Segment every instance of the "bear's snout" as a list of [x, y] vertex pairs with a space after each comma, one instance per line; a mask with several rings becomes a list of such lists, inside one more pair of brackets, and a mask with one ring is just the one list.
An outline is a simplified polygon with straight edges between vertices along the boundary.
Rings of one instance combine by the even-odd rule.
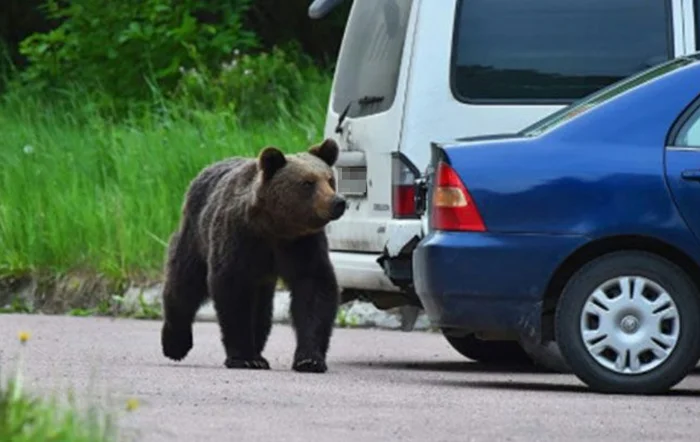
[[341, 196], [336, 195], [333, 199], [331, 207], [331, 220], [336, 220], [340, 218], [344, 213], [346, 211], [347, 205], [345, 198]]

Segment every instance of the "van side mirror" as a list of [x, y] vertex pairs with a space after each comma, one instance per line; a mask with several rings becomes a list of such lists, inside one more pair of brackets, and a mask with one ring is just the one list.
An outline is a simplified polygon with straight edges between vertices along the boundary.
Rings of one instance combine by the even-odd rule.
[[319, 19], [325, 16], [337, 6], [345, 0], [314, 0], [309, 7], [308, 12], [309, 17], [313, 19]]

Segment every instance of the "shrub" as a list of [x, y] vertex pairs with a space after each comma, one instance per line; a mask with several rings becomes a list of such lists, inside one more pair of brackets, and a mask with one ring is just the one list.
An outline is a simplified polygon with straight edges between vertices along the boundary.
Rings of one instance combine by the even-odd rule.
[[313, 63], [302, 54], [296, 45], [289, 45], [284, 48], [275, 47], [268, 53], [245, 54], [235, 50], [231, 60], [224, 62], [218, 70], [212, 71], [203, 66], [198, 69], [183, 69], [177, 89], [177, 97], [187, 103], [200, 104], [209, 109], [228, 109], [242, 120], [268, 120], [278, 115], [280, 110], [292, 108], [301, 101], [306, 85], [323, 81], [322, 73]]
[[236, 48], [246, 51], [257, 44], [253, 34], [242, 28], [242, 17], [251, 0], [183, 0], [176, 2], [164, 0], [126, 0], [107, 2], [100, 0], [46, 0], [43, 7], [48, 18], [60, 21], [59, 25], [51, 31], [33, 34], [21, 42], [20, 51], [31, 62], [22, 77], [25, 83], [39, 88], [62, 87], [72, 84], [104, 90], [111, 96], [124, 100], [147, 97], [154, 85], [165, 91], [172, 89], [178, 81], [180, 69], [204, 65], [211, 68], [217, 65]]

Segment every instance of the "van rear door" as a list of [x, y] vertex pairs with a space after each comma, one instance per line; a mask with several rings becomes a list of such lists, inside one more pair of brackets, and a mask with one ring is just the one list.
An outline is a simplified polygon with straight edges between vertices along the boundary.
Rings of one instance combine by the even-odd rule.
[[401, 69], [410, 57], [411, 32], [407, 32], [414, 18], [413, 7], [420, 0], [354, 0], [348, 20], [336, 68], [326, 122], [325, 135], [336, 139], [342, 149], [336, 166], [338, 190], [348, 198], [349, 209], [341, 219], [330, 224], [327, 230], [331, 251], [381, 252], [386, 239], [386, 221], [392, 218], [392, 153], [398, 151], [401, 134], [405, 86], [408, 69]]

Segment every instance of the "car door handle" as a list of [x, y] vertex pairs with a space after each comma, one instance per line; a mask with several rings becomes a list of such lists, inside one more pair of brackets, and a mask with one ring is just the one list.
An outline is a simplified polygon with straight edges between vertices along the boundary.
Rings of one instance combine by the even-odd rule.
[[700, 170], [686, 170], [682, 172], [681, 176], [684, 180], [691, 181], [700, 181]]

